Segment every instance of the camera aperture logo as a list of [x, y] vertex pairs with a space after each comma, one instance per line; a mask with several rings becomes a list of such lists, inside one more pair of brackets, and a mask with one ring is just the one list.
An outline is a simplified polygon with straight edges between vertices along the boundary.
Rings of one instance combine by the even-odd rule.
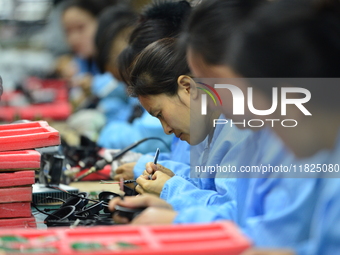
[[[216, 106], [217, 106], [217, 102], [215, 96], [212, 94], [215, 94], [220, 104], [221, 105], [222, 105], [222, 101], [220, 96], [215, 89], [211, 86], [207, 84], [201, 82], [197, 82], [197, 83], [202, 85], [209, 89], [207, 89], [199, 87], [196, 87], [201, 90], [202, 90], [208, 94], [211, 98]], [[206, 112], [207, 106], [206, 108], [207, 102], [207, 96], [206, 94], [202, 94], [202, 107], [201, 109], [202, 115], [206, 115], [208, 113]], [[212, 92], [208, 91], [211, 90]]]
[[[306, 116], [312, 116], [312, 115], [303, 104], [307, 103], [311, 98], [311, 94], [309, 90], [299, 87], [281, 87], [280, 93], [281, 95], [280, 100], [281, 112], [281, 116], [287, 116], [287, 105], [294, 105]], [[245, 119], [236, 122], [230, 119], [213, 119], [213, 125], [214, 127], [219, 124], [228, 124], [232, 127], [234, 125], [240, 125], [244, 127], [251, 127], [255, 128], [262, 127], [269, 122], [272, 128], [279, 122], [284, 127], [296, 127], [298, 124], [297, 120], [293, 119], [268, 119], [262, 117], [258, 119]], [[220, 96], [215, 89], [228, 89], [231, 93], [233, 103], [232, 108], [233, 117], [235, 115], [241, 116], [245, 114], [245, 97], [243, 91], [237, 86], [229, 84], [215, 84], [214, 87], [198, 82], [211, 90], [215, 94], [219, 101], [222, 107], [222, 101]], [[265, 110], [259, 110], [254, 107], [253, 91], [253, 87], [247, 87], [247, 106], [250, 113], [259, 116], [266, 116], [274, 113], [277, 109], [279, 102], [279, 95], [277, 86], [272, 88], [272, 104], [270, 108]], [[201, 115], [207, 115], [207, 94], [201, 94]], [[217, 107], [216, 99], [208, 89], [199, 88], [207, 93], [212, 99]], [[304, 96], [297, 98], [288, 98], [288, 94], [292, 93], [299, 94]]]

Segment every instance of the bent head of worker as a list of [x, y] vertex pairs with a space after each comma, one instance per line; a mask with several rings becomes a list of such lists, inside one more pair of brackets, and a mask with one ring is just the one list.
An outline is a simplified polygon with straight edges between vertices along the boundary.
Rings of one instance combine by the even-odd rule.
[[151, 44], [142, 51], [135, 61], [131, 73], [131, 81], [129, 85], [129, 90], [132, 96], [138, 97], [142, 105], [152, 116], [157, 117], [160, 121], [166, 134], [174, 134], [182, 140], [184, 140], [193, 145], [197, 144], [204, 140], [207, 135], [213, 131], [213, 119], [217, 119], [221, 113], [217, 110], [212, 110], [209, 106], [206, 115], [201, 115], [200, 109], [201, 101], [201, 91], [190, 76], [190, 72], [185, 57], [179, 58], [175, 55], [176, 43], [175, 39], [166, 38]]
[[129, 39], [129, 45], [121, 53], [118, 57], [119, 76], [123, 79], [124, 82], [129, 83], [130, 77], [130, 68], [133, 61], [140, 52], [150, 44], [158, 40], [169, 37], [174, 38], [178, 36], [186, 20], [190, 13], [191, 9], [189, 2], [185, 1], [176, 1], [167, 0], [163, 1], [153, 1], [152, 4], [148, 5], [141, 15], [138, 23], [134, 29]]
[[95, 52], [94, 38], [97, 27], [97, 19], [102, 11], [107, 7], [114, 4], [119, 1], [109, 0], [70, 0], [66, 5], [63, 11], [62, 19], [62, 23], [64, 28], [67, 40], [71, 48], [75, 53], [84, 58], [90, 58], [94, 56]]
[[138, 14], [134, 12], [129, 5], [123, 5], [118, 6], [113, 6], [105, 10], [100, 16], [98, 20], [98, 28], [96, 32], [95, 38], [96, 52], [96, 60], [99, 70], [103, 73], [107, 71], [111, 72], [116, 79], [121, 79], [120, 75], [118, 71], [118, 62], [117, 64], [118, 55], [127, 47], [129, 38], [131, 33], [137, 22]]
[[[195, 77], [200, 78], [208, 85], [214, 87], [214, 84], [232, 84], [236, 86], [246, 95], [246, 86], [243, 79], [227, 79], [233, 77], [227, 65], [227, 46], [232, 34], [240, 23], [245, 20], [254, 8], [264, 2], [263, 0], [238, 0], [232, 1], [211, 0], [204, 1], [193, 10], [189, 18], [186, 26], [179, 41], [180, 56], [186, 53], [188, 62], [190, 69]], [[242, 119], [253, 117], [249, 111], [243, 116], [233, 114], [233, 100], [232, 95], [228, 89], [215, 89], [221, 98], [222, 104], [216, 104], [221, 110], [225, 116], [238, 122]]]

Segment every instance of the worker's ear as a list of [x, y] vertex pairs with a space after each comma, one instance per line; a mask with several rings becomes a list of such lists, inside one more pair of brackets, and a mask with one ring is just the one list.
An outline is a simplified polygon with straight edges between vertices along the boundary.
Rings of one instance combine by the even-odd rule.
[[192, 98], [190, 99], [193, 100], [197, 99], [198, 95], [198, 91], [197, 86], [196, 84], [192, 78], [186, 75], [183, 75], [179, 76], [177, 81], [178, 85], [178, 92], [188, 95]]

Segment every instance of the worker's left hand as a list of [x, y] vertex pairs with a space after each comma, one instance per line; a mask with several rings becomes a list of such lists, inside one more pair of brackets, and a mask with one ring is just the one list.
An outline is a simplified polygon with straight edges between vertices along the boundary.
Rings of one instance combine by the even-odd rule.
[[116, 181], [120, 181], [122, 177], [125, 180], [130, 180], [134, 178], [134, 174], [133, 170], [136, 164], [136, 162], [129, 162], [131, 163], [126, 163], [120, 166], [115, 170], [115, 174], [114, 179]]
[[142, 194], [146, 193], [153, 194], [159, 196], [161, 192], [166, 181], [168, 181], [171, 177], [164, 173], [159, 171], [156, 171], [152, 176], [152, 180], [149, 180], [149, 175], [142, 175], [136, 179], [136, 180], [138, 184], [135, 189], [138, 193]]
[[[118, 205], [129, 208], [142, 208], [146, 207], [147, 208], [130, 223], [135, 224], [171, 224], [175, 217], [176, 213], [172, 208], [172, 206], [165, 201], [153, 195], [146, 194], [146, 195], [135, 196], [129, 197], [131, 196], [125, 197], [123, 201], [117, 197], [111, 200], [109, 204], [109, 210], [114, 211], [117, 204]], [[128, 219], [120, 216], [114, 213], [114, 221], [118, 223], [129, 223]]]
[[177, 214], [177, 212], [173, 210], [162, 208], [153, 207], [149, 207], [132, 220], [131, 224], [134, 225], [157, 225], [161, 224], [163, 225], [168, 224], [172, 224]]
[[292, 250], [282, 249], [253, 249], [255, 248], [247, 250], [240, 255], [295, 255], [295, 254]]

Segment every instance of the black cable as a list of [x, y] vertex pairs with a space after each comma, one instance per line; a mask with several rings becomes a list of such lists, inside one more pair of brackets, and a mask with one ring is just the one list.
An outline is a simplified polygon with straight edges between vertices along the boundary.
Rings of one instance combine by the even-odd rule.
[[[44, 199], [49, 199], [56, 200], [60, 202], [65, 203], [65, 200], [59, 198], [55, 198], [50, 196], [48, 196]], [[41, 201], [42, 201], [42, 200], [41, 199]]]
[[51, 214], [39, 209], [35, 204], [35, 203], [32, 202], [31, 204], [32, 206], [33, 207], [39, 212], [46, 215], [57, 218], [57, 219], [61, 219], [61, 218], [55, 215]]
[[[92, 202], [99, 203], [103, 201], [100, 201], [92, 199], [86, 197], [80, 196], [79, 195], [68, 192], [56, 186], [49, 185], [48, 188], [49, 188], [61, 191], [71, 196], [81, 198], [85, 200], [87, 200]], [[104, 203], [105, 202], [101, 203], [104, 205], [102, 206], [108, 207], [108, 203]]]
[[111, 164], [114, 160], [116, 160], [132, 149], [136, 147], [142, 143], [149, 140], [158, 140], [164, 143], [166, 147], [170, 150], [169, 146], [166, 144], [164, 140], [158, 137], [149, 137], [140, 140], [134, 143], [114, 154], [110, 160], [102, 159], [96, 162], [94, 166], [92, 167], [85, 173], [73, 180], [75, 181], [75, 182], [80, 180], [91, 174], [103, 169], [107, 164]]

